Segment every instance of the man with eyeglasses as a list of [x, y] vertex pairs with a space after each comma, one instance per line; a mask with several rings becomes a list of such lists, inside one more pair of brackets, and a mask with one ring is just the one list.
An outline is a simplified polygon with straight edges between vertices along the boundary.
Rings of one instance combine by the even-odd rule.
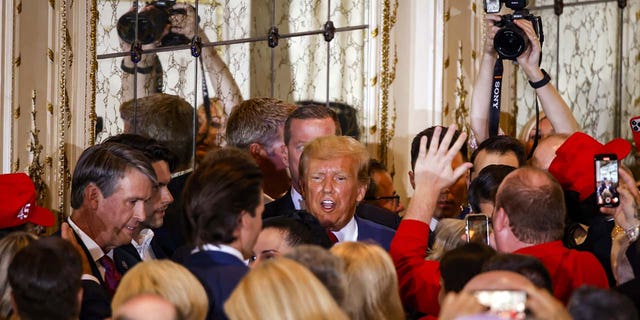
[[400, 197], [396, 192], [393, 185], [393, 181], [385, 166], [377, 160], [373, 159], [370, 159], [369, 164], [369, 171], [370, 181], [364, 201], [378, 207], [385, 209], [397, 215], [401, 212], [406, 209], [400, 201]]

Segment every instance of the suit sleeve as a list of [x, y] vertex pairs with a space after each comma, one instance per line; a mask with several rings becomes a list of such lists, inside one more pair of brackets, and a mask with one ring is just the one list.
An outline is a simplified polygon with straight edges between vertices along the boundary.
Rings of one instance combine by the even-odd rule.
[[111, 313], [110, 300], [106, 292], [100, 284], [91, 280], [82, 280], [82, 290], [83, 288], [82, 301], [80, 315], [81, 320], [85, 320], [105, 319], [111, 317]]
[[440, 279], [439, 262], [425, 260], [427, 253], [427, 246], [429, 234], [429, 225], [419, 221], [413, 220], [403, 220], [400, 225], [391, 243], [390, 254], [394, 262], [398, 276], [401, 298], [404, 306], [411, 311], [416, 311], [430, 315], [437, 316], [439, 312], [438, 296], [440, 289]]

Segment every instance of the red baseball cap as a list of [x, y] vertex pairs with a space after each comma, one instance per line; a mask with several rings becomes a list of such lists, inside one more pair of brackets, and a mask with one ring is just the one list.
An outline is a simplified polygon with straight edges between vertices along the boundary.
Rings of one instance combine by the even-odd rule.
[[49, 210], [36, 205], [36, 192], [35, 187], [31, 179], [24, 173], [13, 173], [11, 174], [4, 174], [0, 175], [0, 229], [18, 226], [30, 222], [42, 226], [49, 227], [53, 225], [55, 221], [54, 215]]
[[619, 160], [623, 159], [631, 152], [631, 146], [627, 140], [617, 138], [604, 145], [585, 133], [580, 132], [576, 132], [569, 137], [556, 151], [556, 156], [550, 165], [548, 170], [558, 181], [565, 190], [571, 190], [579, 192], [581, 202], [595, 192], [595, 177], [593, 160], [596, 154], [616, 154]]

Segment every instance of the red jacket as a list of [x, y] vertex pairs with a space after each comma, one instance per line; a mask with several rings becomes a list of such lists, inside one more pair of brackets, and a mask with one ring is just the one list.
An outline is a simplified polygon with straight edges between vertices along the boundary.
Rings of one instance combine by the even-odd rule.
[[550, 274], [554, 290], [554, 296], [566, 304], [567, 303], [573, 291], [583, 285], [588, 285], [603, 288], [608, 288], [608, 280], [605, 272], [600, 263], [592, 253], [583, 251], [573, 250], [564, 247], [561, 241], [554, 241], [519, 249], [513, 253], [532, 256], [538, 258], [548, 270]]
[[429, 232], [429, 225], [425, 223], [415, 220], [403, 220], [400, 224], [392, 241], [389, 252], [394, 262], [397, 272], [401, 299], [405, 308], [437, 317], [439, 313], [438, 295], [440, 290], [440, 273], [438, 261], [429, 261], [425, 260], [427, 253], [427, 247]]

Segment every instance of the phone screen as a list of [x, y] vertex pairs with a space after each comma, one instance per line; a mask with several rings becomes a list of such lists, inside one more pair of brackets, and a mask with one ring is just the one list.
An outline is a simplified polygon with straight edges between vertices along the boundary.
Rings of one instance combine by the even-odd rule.
[[598, 205], [606, 207], [614, 207], [619, 205], [619, 195], [617, 191], [619, 177], [618, 176], [618, 163], [616, 155], [612, 154], [602, 154], [600, 155], [596, 155], [594, 160], [595, 164], [596, 196]]
[[480, 304], [489, 307], [489, 312], [503, 319], [525, 319], [526, 292], [519, 290], [479, 290], [474, 293]]
[[469, 214], [465, 217], [466, 221], [466, 233], [468, 242], [477, 242], [482, 243], [489, 244], [489, 236], [488, 217], [483, 214]]

